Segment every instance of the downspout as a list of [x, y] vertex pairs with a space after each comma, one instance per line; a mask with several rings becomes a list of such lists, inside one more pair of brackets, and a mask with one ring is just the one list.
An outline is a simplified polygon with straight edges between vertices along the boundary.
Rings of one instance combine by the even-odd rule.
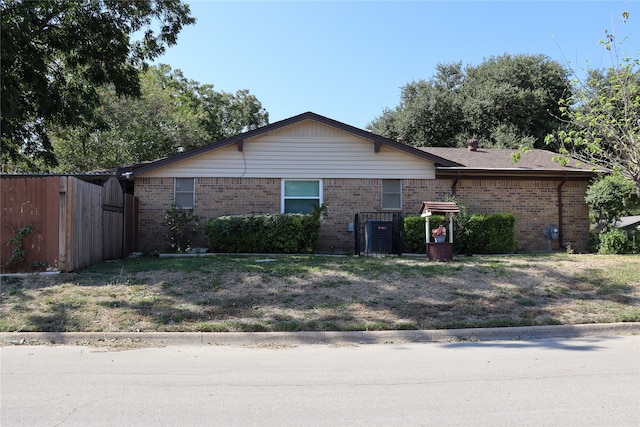
[[566, 182], [568, 178], [568, 174], [567, 173], [557, 188], [558, 210], [558, 240], [560, 248], [566, 249], [563, 239], [563, 209], [562, 192], [562, 188]]
[[122, 208], [123, 206], [122, 219], [122, 225], [121, 248], [121, 252], [122, 256], [121, 259], [125, 259], [130, 255], [124, 253], [126, 248], [125, 244], [126, 240], [126, 234], [127, 230], [126, 229], [127, 223], [126, 219], [127, 207], [127, 201], [125, 185], [124, 185], [118, 180], [121, 187], [123, 199], [123, 203]]
[[[127, 238], [127, 208], [128, 210], [126, 191], [127, 186], [126, 181], [133, 181], [131, 177], [131, 172], [127, 172], [122, 174], [123, 179], [124, 177], [124, 182], [121, 182], [122, 191], [123, 195], [123, 224], [122, 247], [122, 255], [123, 259], [127, 258], [130, 254], [125, 254]], [[132, 252], [137, 251], [137, 244], [132, 238], [132, 236], [128, 236], [132, 239], [131, 242], [131, 248]], [[137, 227], [133, 227], [133, 234], [137, 233]], [[132, 199], [132, 201], [135, 207], [135, 203]]]
[[457, 175], [452, 184], [451, 189], [452, 196], [455, 196], [456, 194], [456, 187], [459, 180], [461, 176], [461, 174], [458, 170]]

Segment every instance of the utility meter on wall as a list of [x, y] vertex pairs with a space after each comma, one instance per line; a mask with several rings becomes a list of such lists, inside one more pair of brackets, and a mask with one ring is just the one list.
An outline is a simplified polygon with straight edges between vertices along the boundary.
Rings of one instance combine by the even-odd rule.
[[549, 224], [544, 228], [542, 229], [542, 233], [548, 240], [548, 251], [551, 252], [551, 240], [557, 240], [559, 237], [559, 231], [558, 227], [554, 225]]
[[554, 225], [547, 225], [542, 231], [543, 235], [549, 239], [552, 239], [557, 240], [559, 237], [559, 229]]

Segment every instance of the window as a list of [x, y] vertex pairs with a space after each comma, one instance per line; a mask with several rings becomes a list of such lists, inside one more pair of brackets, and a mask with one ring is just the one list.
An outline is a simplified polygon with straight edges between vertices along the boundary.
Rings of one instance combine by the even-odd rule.
[[194, 178], [175, 178], [174, 187], [174, 200], [177, 207], [188, 209], [192, 209], [194, 206]]
[[401, 180], [382, 180], [382, 209], [401, 209], [402, 205], [401, 196]]
[[282, 180], [282, 213], [311, 213], [314, 207], [319, 207], [322, 203], [322, 184], [321, 180]]

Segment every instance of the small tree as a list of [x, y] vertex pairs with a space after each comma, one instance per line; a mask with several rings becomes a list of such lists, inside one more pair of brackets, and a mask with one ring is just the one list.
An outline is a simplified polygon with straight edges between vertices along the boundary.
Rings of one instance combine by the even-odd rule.
[[457, 253], [464, 254], [469, 253], [470, 231], [470, 214], [467, 205], [455, 196], [448, 196], [444, 199], [449, 202], [454, 202], [461, 211], [453, 216], [454, 228], [454, 248]]
[[167, 228], [166, 236], [170, 241], [171, 248], [181, 253], [185, 252], [192, 244], [192, 239], [198, 230], [199, 218], [192, 209], [184, 209], [179, 207], [173, 202], [170, 208], [165, 211], [164, 224]]
[[[615, 171], [634, 182], [637, 194], [640, 198], [640, 62], [638, 52], [633, 55], [621, 55], [617, 41], [614, 34], [606, 31], [606, 40], [601, 41], [606, 50], [611, 53], [613, 65], [605, 71], [592, 69], [586, 82], [576, 80], [574, 94], [560, 101], [562, 119], [566, 121], [567, 128], [547, 137], [545, 141], [554, 145], [559, 144], [561, 155], [557, 159], [565, 165], [569, 155], [610, 171]], [[623, 12], [622, 17], [625, 25], [629, 17], [628, 12]]]
[[615, 223], [623, 216], [634, 214], [640, 207], [640, 199], [635, 193], [635, 186], [632, 181], [618, 174], [612, 174], [604, 177], [593, 183], [587, 190], [585, 199], [595, 218], [599, 230], [609, 229], [615, 226]]

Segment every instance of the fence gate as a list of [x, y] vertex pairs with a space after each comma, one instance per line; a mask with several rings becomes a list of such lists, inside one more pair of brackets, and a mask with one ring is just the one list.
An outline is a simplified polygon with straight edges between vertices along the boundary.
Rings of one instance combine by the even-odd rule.
[[136, 250], [138, 244], [137, 239], [138, 215], [138, 204], [139, 206], [138, 198], [131, 194], [125, 194], [124, 234], [124, 249], [123, 256], [127, 256]]
[[360, 255], [391, 254], [402, 255], [402, 213], [370, 212], [362, 212], [355, 215], [354, 225], [355, 231], [355, 253]]
[[119, 258], [123, 257], [124, 214], [124, 194], [120, 185], [116, 178], [110, 178], [103, 186], [102, 219], [102, 260]]

